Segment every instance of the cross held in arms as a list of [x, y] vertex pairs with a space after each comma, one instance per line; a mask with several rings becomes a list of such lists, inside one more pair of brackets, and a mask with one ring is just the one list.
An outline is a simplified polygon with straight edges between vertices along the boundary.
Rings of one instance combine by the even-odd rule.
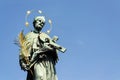
[[[40, 33], [39, 38], [39, 40], [45, 44], [45, 46], [52, 48], [54, 48], [63, 53], [66, 51], [66, 48], [63, 47], [56, 43], [56, 42], [58, 39], [57, 35], [56, 37], [55, 35], [52, 39], [45, 33]], [[46, 43], [47, 43], [47, 44], [46, 45]]]

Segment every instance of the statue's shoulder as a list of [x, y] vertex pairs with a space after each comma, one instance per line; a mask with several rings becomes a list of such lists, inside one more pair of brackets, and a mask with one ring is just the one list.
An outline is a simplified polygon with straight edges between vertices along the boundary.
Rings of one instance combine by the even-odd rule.
[[30, 32], [29, 32], [24, 36], [27, 38], [32, 38], [38, 35], [36, 34], [32, 31]]
[[29, 36], [33, 34], [34, 34], [32, 30], [30, 33], [29, 31], [26, 35], [25, 33], [25, 36]]
[[43, 32], [41, 32], [39, 36], [42, 38], [50, 38], [51, 40], [51, 38], [47, 33]]
[[36, 36], [34, 32], [29, 32], [25, 35], [25, 38], [28, 42], [32, 42], [33, 40]]

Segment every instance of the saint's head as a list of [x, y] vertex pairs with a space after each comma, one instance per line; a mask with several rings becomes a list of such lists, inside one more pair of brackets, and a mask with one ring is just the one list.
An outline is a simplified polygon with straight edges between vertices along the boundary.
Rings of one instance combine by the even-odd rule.
[[45, 17], [43, 16], [39, 16], [35, 17], [35, 18], [33, 22], [34, 29], [39, 32], [40, 31], [41, 31], [45, 24]]

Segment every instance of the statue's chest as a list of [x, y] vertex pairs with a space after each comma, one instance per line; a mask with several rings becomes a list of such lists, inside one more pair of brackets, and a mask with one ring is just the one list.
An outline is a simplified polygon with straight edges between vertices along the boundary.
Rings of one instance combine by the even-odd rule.
[[36, 34], [32, 33], [32, 34], [28, 36], [27, 41], [31, 43], [33, 43], [38, 40], [38, 35], [40, 34]]

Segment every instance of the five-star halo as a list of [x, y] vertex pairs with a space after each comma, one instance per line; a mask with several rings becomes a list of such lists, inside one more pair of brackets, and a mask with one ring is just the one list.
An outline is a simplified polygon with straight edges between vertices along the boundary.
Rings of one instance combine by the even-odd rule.
[[[25, 26], [28, 27], [29, 25], [28, 18], [30, 14], [34, 12], [34, 10], [29, 10], [26, 12], [25, 21]], [[50, 20], [47, 16], [43, 15], [48, 18], [48, 19], [49, 20], [47, 20], [50, 25], [50, 27], [47, 31], [47, 34], [51, 34], [50, 33], [52, 29], [52, 22], [51, 18]], [[40, 10], [36, 11], [40, 14], [42, 14], [44, 13]]]

